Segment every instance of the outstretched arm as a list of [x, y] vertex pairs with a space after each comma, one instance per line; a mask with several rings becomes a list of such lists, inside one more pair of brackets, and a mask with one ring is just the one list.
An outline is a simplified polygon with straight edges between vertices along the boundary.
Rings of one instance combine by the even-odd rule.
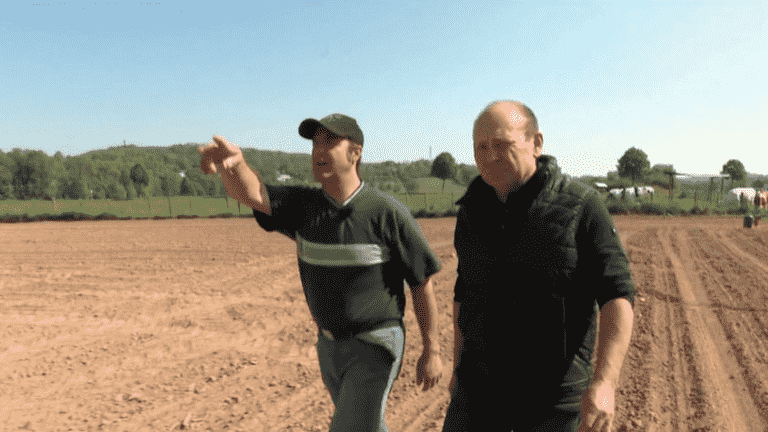
[[221, 178], [228, 195], [242, 204], [268, 215], [272, 213], [268, 196], [265, 185], [260, 180], [257, 173], [251, 169], [244, 159], [241, 149], [236, 145], [227, 141], [224, 137], [216, 135], [210, 145], [198, 147], [198, 151], [202, 155], [201, 166], [202, 171], [207, 174], [215, 174], [219, 165], [221, 166]]

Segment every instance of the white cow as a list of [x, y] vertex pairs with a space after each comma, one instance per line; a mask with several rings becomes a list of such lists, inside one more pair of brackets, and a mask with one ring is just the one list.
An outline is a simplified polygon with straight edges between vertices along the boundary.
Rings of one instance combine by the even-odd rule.
[[638, 192], [639, 196], [644, 196], [653, 195], [655, 192], [654, 188], [650, 186], [641, 186], [639, 187], [638, 188]]
[[[639, 186], [637, 187], [630, 187], [626, 188], [626, 197], [631, 199], [635, 197], [636, 192], [638, 196], [646, 196], [653, 195], [655, 192], [654, 188], [650, 186]], [[623, 189], [619, 188], [616, 188], [609, 191], [610, 194], [617, 198], [621, 198]]]
[[730, 202], [734, 201], [738, 202], [741, 195], [745, 196], [750, 202], [753, 202], [756, 192], [755, 188], [733, 188], [726, 194], [725, 201]]

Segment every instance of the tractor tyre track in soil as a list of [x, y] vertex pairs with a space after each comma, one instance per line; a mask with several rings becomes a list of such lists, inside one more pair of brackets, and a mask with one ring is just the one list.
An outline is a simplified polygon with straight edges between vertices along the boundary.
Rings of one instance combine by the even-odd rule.
[[[294, 243], [280, 235], [265, 233], [252, 219], [199, 219], [151, 221], [49, 222], [0, 225], [0, 237], [5, 245], [0, 275], [0, 430], [168, 431], [185, 429], [219, 431], [327, 431], [334, 407], [320, 377], [316, 351], [317, 329], [307, 309], [298, 273]], [[616, 401], [615, 431], [768, 432], [768, 253], [765, 227], [743, 228], [739, 218], [694, 217], [688, 218], [620, 216], [613, 218], [629, 259], [638, 293], [631, 346], [624, 363]], [[454, 218], [419, 220], [419, 224], [444, 268], [435, 278], [443, 375], [437, 386], [424, 394], [416, 385], [416, 364], [423, 344], [407, 286], [406, 352], [401, 373], [390, 394], [386, 415], [390, 431], [440, 431], [449, 401], [447, 388], [453, 368], [452, 304], [457, 262], [453, 245]]]

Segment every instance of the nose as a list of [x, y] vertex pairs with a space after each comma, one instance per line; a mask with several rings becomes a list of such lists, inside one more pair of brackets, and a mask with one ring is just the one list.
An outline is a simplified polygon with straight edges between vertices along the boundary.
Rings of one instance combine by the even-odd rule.
[[497, 149], [489, 149], [488, 153], [488, 157], [489, 161], [496, 162], [499, 160], [499, 153], [495, 150]]

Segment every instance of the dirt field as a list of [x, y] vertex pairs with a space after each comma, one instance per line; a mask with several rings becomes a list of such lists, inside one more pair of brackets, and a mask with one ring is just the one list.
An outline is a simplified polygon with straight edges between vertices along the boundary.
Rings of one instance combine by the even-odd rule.
[[[333, 406], [320, 378], [315, 348], [317, 335], [300, 286], [293, 242], [279, 235], [264, 233], [252, 219], [189, 220], [0, 224], [0, 334], [0, 430], [166, 431], [183, 429], [221, 431], [327, 431]], [[768, 432], [768, 250], [766, 225], [744, 230], [739, 218], [669, 218], [615, 217], [616, 225], [628, 254], [639, 293], [632, 344], [624, 365], [617, 401], [616, 431]], [[415, 384], [415, 363], [421, 352], [421, 339], [409, 291], [406, 318], [408, 337], [403, 369], [388, 400], [387, 419], [391, 431], [440, 431], [449, 399], [447, 388], [452, 368], [452, 291], [457, 272], [452, 243], [455, 219], [421, 220], [422, 229], [445, 267], [436, 279], [444, 373], [438, 387], [424, 394]]]

